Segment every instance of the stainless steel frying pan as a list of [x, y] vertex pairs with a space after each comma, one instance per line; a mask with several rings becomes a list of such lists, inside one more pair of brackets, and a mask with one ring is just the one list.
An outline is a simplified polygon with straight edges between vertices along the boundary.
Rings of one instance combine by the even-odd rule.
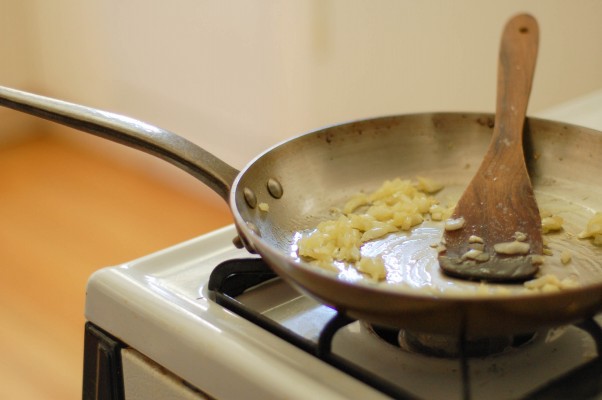
[[[531, 332], [544, 327], [558, 326], [592, 316], [602, 309], [602, 250], [592, 245], [587, 257], [574, 257], [573, 264], [584, 269], [590, 278], [580, 288], [552, 293], [478, 296], [456, 293], [452, 296], [438, 295], [418, 290], [401, 290], [393, 285], [346, 281], [333, 272], [322, 270], [300, 260], [292, 252], [296, 232], [314, 227], [318, 221], [328, 218], [331, 207], [340, 205], [352, 194], [377, 188], [386, 179], [425, 175], [461, 189], [468, 183], [483, 156], [492, 132], [493, 116], [485, 114], [437, 113], [395, 116], [363, 120], [325, 128], [289, 140], [271, 148], [252, 161], [240, 172], [194, 144], [172, 133], [130, 118], [7, 88], [0, 88], [0, 104], [130, 146], [166, 160], [201, 180], [229, 203], [240, 236], [247, 247], [261, 255], [280, 276], [304, 292], [352, 317], [374, 323], [422, 332], [458, 335], [460, 331], [472, 337]], [[556, 122], [530, 118], [526, 124], [526, 157], [535, 192], [563, 206], [568, 216], [572, 207], [579, 211], [574, 225], [584, 224], [588, 214], [602, 207], [602, 132]], [[269, 212], [259, 211], [256, 203], [269, 203]]]

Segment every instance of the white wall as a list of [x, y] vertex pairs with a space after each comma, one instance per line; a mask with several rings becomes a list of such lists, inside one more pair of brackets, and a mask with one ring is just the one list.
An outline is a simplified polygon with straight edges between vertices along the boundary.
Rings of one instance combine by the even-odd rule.
[[[503, 24], [513, 13], [529, 11], [539, 19], [541, 34], [540, 51], [530, 110], [533, 112], [602, 87], [602, 23], [602, 2], [593, 0], [484, 1], [470, 0], [444, 1], [378, 0], [232, 1], [174, 0], [169, 2], [145, 0], [27, 0], [9, 10], [23, 20], [34, 68], [27, 83], [13, 77], [23, 71], [4, 71], [3, 82], [23, 83], [53, 96], [126, 114], [180, 133], [239, 168], [264, 149], [281, 140], [326, 124], [384, 114], [447, 110], [494, 111], [497, 48]], [[135, 162], [180, 182], [165, 165], [134, 156]]]
[[[28, 6], [25, 2], [0, 1], [0, 84], [20, 87], [29, 88], [36, 74], [35, 58], [32, 45], [33, 41], [33, 31], [31, 27], [32, 20]], [[30, 131], [36, 122], [9, 110], [0, 108], [0, 119], [2, 128], [0, 132], [0, 144], [18, 139], [21, 133]]]

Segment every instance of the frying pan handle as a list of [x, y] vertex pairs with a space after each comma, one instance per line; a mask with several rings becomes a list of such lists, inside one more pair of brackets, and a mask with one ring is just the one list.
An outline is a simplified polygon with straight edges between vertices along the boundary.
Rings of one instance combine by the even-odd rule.
[[0, 86], [0, 105], [36, 116], [129, 146], [160, 158], [187, 172], [207, 185], [227, 202], [233, 181], [240, 172], [195, 144], [173, 133], [128, 117], [25, 92]]

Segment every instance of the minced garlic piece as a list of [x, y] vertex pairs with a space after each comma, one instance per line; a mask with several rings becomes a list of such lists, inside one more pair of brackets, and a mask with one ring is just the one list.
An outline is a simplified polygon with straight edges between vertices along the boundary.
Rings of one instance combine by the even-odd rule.
[[363, 194], [364, 193], [359, 193], [349, 200], [345, 205], [343, 209], [343, 212], [347, 214], [352, 212], [361, 206], [366, 204], [369, 202], [368, 199], [367, 195]]
[[530, 244], [525, 242], [521, 242], [514, 240], [516, 241], [498, 243], [493, 246], [496, 253], [510, 255], [523, 254], [527, 254], [530, 249]]
[[489, 260], [490, 257], [489, 254], [477, 249], [470, 249], [461, 256], [462, 261], [463, 261], [468, 259], [480, 262], [484, 262]]
[[445, 208], [438, 204], [434, 204], [436, 205], [431, 206], [429, 210], [429, 212], [433, 221], [442, 221], [445, 219], [449, 218], [453, 212], [453, 208]]
[[565, 265], [571, 262], [572, 258], [572, 256], [570, 252], [566, 250], [562, 252], [560, 256], [560, 260], [563, 265]]
[[358, 271], [368, 275], [373, 279], [377, 281], [384, 280], [386, 276], [386, 271], [383, 260], [379, 258], [374, 258], [364, 257], [357, 263], [357, 267]]
[[268, 212], [269, 210], [269, 205], [266, 203], [262, 202], [258, 204], [259, 211], [260, 210], [264, 212]]
[[361, 241], [364, 242], [380, 238], [390, 233], [398, 231], [397, 227], [395, 225], [382, 222], [378, 221], [374, 221], [371, 227], [362, 234]]
[[445, 225], [444, 227], [446, 231], [452, 231], [460, 229], [464, 227], [465, 223], [465, 221], [463, 217], [453, 219], [449, 219], [445, 221]]
[[582, 239], [589, 238], [593, 238], [592, 242], [597, 245], [602, 245], [602, 212], [597, 212], [588, 222], [585, 230], [578, 234], [578, 238]]
[[548, 233], [554, 231], [559, 231], [563, 229], [563, 225], [564, 221], [562, 217], [555, 215], [543, 216], [541, 220], [542, 226], [542, 233]]
[[443, 188], [443, 184], [440, 183], [431, 179], [423, 177], [417, 177], [418, 184], [416, 185], [419, 190], [426, 193], [431, 194], [435, 193], [439, 191]]
[[308, 235], [304, 235], [298, 242], [298, 252], [300, 256], [308, 257], [320, 261], [324, 261], [331, 262], [335, 260], [353, 262], [360, 260], [361, 232], [357, 229], [353, 228], [352, 223], [346, 216], [340, 216], [337, 220], [321, 222], [313, 233]]
[[475, 235], [471, 235], [468, 240], [468, 242], [472, 244], [473, 243], [478, 243], [483, 244], [484, 242], [484, 240], [480, 237]]
[[552, 292], [557, 291], [562, 289], [566, 289], [575, 288], [579, 286], [575, 280], [571, 278], [565, 278], [561, 280], [555, 275], [547, 274], [542, 276], [524, 283], [524, 286], [528, 289], [543, 292]]

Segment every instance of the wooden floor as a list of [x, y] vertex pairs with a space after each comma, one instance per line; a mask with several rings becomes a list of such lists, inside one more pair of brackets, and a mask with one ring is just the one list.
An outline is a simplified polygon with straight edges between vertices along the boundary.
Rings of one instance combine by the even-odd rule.
[[116, 163], [94, 151], [56, 135], [41, 134], [20, 142], [0, 147], [0, 252], [2, 263], [0, 286], [0, 398], [16, 400], [43, 399], [77, 399], [81, 397], [85, 287], [88, 277], [99, 268], [128, 261], [199, 235], [230, 223], [231, 218], [225, 206], [207, 204], [196, 196], [179, 191], [140, 172]]

